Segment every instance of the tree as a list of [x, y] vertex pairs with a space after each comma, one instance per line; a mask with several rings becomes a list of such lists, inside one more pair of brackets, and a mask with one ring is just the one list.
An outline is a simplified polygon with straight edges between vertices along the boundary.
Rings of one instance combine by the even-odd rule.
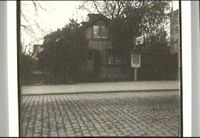
[[[24, 52], [26, 54], [33, 55], [34, 49], [35, 47], [30, 44], [36, 42], [34, 41], [39, 41], [38, 36], [38, 34], [46, 33], [42, 28], [38, 21], [37, 22], [37, 17], [39, 17], [39, 13], [43, 12], [47, 12], [47, 3], [44, 1], [30, 0], [32, 1], [18, 1], [18, 10], [20, 22], [19, 28], [20, 26], [21, 36], [20, 34], [21, 44], [20, 51]], [[28, 41], [26, 40], [29, 40], [29, 43], [27, 43]]]
[[167, 40], [167, 33], [164, 28], [161, 28], [159, 31], [154, 34], [150, 35], [144, 39], [144, 43], [142, 44], [137, 45], [136, 50], [137, 51], [140, 53], [153, 52], [157, 53], [159, 54], [162, 50], [162, 53], [167, 54], [168, 54], [169, 50], [169, 46], [168, 48], [169, 42]]
[[34, 60], [30, 57], [32, 56], [27, 55], [24, 53], [20, 52], [20, 56], [18, 57], [20, 57], [19, 64], [19, 73], [20, 83], [24, 84], [28, 84], [31, 83], [32, 79], [31, 74], [32, 70], [32, 66], [34, 62]]
[[49, 34], [44, 37], [44, 41], [43, 46], [44, 50], [43, 51], [39, 56], [39, 63], [41, 68], [43, 72], [53, 75], [54, 81], [55, 82], [62, 81], [71, 81], [78, 77], [79, 67], [79, 65], [83, 57], [84, 52], [86, 49], [86, 40], [80, 27], [76, 20], [71, 19], [69, 23], [63, 28]]
[[94, 1], [85, 1], [80, 7], [80, 9], [87, 10], [90, 12], [95, 12], [104, 16], [110, 19], [110, 26], [109, 28], [113, 38], [113, 43], [116, 49], [118, 49], [127, 55], [126, 51], [131, 51], [131, 49], [136, 48], [135, 42], [135, 38], [140, 35], [143, 35], [147, 40], [147, 36], [149, 38], [154, 38], [149, 36], [154, 35], [152, 36], [159, 35], [160, 31], [165, 31], [161, 28], [167, 24], [167, 19], [169, 19], [168, 12], [170, 11], [170, 7], [169, 2], [157, 1], [149, 1], [141, 0], [133, 1], [115, 0], [109, 1], [111, 0], [98, 1], [92, 0]]
[[18, 20], [20, 20], [20, 24], [18, 24], [20, 29], [20, 44], [18, 48], [19, 54], [19, 71], [20, 77], [19, 75], [20, 81], [20, 83], [27, 84], [32, 83], [33, 81], [33, 77], [32, 73], [34, 69], [34, 65], [36, 61], [33, 59], [32, 54], [33, 56], [34, 47], [29, 44], [25, 44], [25, 40], [30, 39], [36, 40], [36, 36], [38, 35], [36, 32], [36, 30], [40, 30], [41, 33], [42, 31], [42, 30], [40, 26], [36, 20], [37, 19], [32, 17], [37, 17], [39, 12], [42, 11], [46, 11], [45, 5], [44, 2], [33, 0], [30, 1], [17, 1], [18, 15]]
[[[176, 62], [177, 58], [172, 58], [175, 60], [169, 60], [170, 55], [169, 54], [169, 47], [167, 47], [168, 43], [166, 38], [168, 34], [166, 29], [168, 25], [170, 18], [170, 14], [171, 10], [170, 1], [165, 1], [155, 0], [157, 1], [139, 0], [130, 1], [122, 0], [108, 0], [98, 1], [92, 0], [94, 1], [86, 1], [81, 4], [80, 9], [86, 10], [92, 13], [96, 13], [104, 16], [109, 19], [109, 30], [112, 42], [115, 49], [120, 52], [124, 59], [124, 61], [127, 61], [127, 67], [130, 67], [130, 53], [135, 52], [141, 53], [142, 63], [141, 61], [142, 66], [140, 70], [143, 74], [147, 73], [147, 76], [144, 75], [144, 78], [151, 75], [154, 80], [157, 72], [160, 72], [161, 74], [165, 74], [169, 75], [174, 71], [170, 72], [169, 67], [174, 67], [174, 65], [167, 63], [173, 63], [170, 61]], [[136, 46], [136, 39], [139, 35], [144, 37], [144, 44]], [[151, 72], [152, 70], [156, 71], [155, 74]], [[166, 76], [162, 78], [167, 78]]]

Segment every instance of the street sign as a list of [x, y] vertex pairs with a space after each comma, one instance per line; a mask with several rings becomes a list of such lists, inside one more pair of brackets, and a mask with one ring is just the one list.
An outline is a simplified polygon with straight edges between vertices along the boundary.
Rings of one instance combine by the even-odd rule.
[[138, 37], [136, 39], [136, 45], [142, 45], [144, 42], [144, 37], [142, 36]]
[[139, 54], [131, 54], [131, 67], [135, 68], [139, 68], [141, 65], [141, 55]]

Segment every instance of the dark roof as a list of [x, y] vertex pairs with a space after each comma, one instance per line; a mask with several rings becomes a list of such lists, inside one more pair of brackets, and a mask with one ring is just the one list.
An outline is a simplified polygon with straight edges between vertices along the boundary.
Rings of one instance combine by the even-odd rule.
[[109, 19], [104, 16], [100, 14], [88, 14], [89, 20], [88, 22], [82, 22], [82, 28], [86, 28], [91, 26], [95, 24], [95, 23], [99, 21], [103, 21], [107, 24], [109, 21]]

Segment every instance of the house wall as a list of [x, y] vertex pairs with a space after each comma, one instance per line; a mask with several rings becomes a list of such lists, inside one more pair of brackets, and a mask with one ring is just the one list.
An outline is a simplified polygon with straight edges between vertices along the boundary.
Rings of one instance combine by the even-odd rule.
[[[131, 69], [126, 69], [124, 66], [120, 65], [109, 65], [107, 64], [106, 51], [108, 49], [113, 49], [112, 42], [109, 38], [93, 38], [93, 27], [91, 24], [91, 26], [86, 29], [85, 32], [86, 37], [88, 40], [88, 49], [91, 49], [95, 51], [95, 54], [93, 54], [92, 62], [84, 61], [82, 67], [85, 73], [92, 74], [94, 75], [90, 75], [100, 79], [101, 80], [123, 80], [130, 79], [131, 77]], [[101, 21], [94, 23], [93, 25], [106, 25]], [[98, 68], [98, 72], [97, 70], [95, 74], [95, 65], [96, 66], [97, 66], [96, 68]], [[95, 60], [95, 56], [96, 58], [98, 55], [99, 61]], [[94, 64], [99, 64], [97, 65]]]

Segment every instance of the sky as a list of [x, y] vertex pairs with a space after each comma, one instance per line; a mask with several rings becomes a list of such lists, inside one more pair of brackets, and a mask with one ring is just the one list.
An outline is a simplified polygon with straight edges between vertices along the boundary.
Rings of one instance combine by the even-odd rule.
[[[22, 9], [22, 12], [25, 16], [28, 19], [29, 23], [23, 18], [22, 17], [21, 23], [24, 25], [30, 25], [33, 30], [34, 30], [32, 34], [28, 33], [27, 30], [22, 29], [21, 36], [22, 34], [21, 41], [22, 41], [24, 45], [30, 45], [27, 47], [31, 47], [34, 44], [42, 44], [43, 40], [43, 37], [50, 32], [54, 31], [65, 26], [68, 22], [70, 18], [77, 19], [78, 22], [80, 22], [87, 19], [86, 18], [88, 13], [86, 10], [80, 10], [78, 9], [79, 5], [83, 2], [79, 1], [39, 1], [39, 3], [42, 7], [43, 8], [38, 8], [36, 13], [32, 1], [22, 1], [21, 5]], [[174, 1], [173, 4], [173, 8], [174, 10], [178, 9], [179, 6], [178, 1]], [[38, 24], [40, 29], [38, 29], [37, 24]]]
[[[70, 18], [76, 18], [80, 23], [82, 19], [87, 16], [87, 12], [78, 10], [78, 8], [81, 3], [80, 1], [40, 1], [39, 4], [43, 7], [37, 9], [37, 13], [36, 14], [34, 6], [32, 2], [33, 1], [22, 1], [21, 5], [22, 8], [21, 13], [23, 13], [27, 19], [27, 20], [21, 15], [21, 24], [29, 26], [29, 28], [32, 28], [32, 30], [26, 29], [22, 28], [21, 33], [22, 37], [21, 38], [22, 43], [23, 41], [23, 45], [28, 45], [28, 47], [30, 47], [34, 44], [41, 44], [43, 41], [43, 37], [50, 32], [54, 31], [65, 26], [68, 22]], [[38, 30], [37, 24], [39, 25], [39, 29]], [[31, 33], [29, 32], [32, 31]]]
[[[87, 15], [87, 13], [82, 11], [80, 13], [78, 9], [77, 10], [78, 6], [82, 3], [79, 1], [50, 1], [46, 2], [47, 10], [47, 12], [41, 11], [42, 14], [39, 14], [38, 20], [45, 29], [50, 30], [54, 30], [58, 28], [63, 27], [69, 20], [69, 18], [74, 18], [79, 20], [79, 22], [82, 18], [83, 17]], [[42, 3], [46, 4], [45, 3], [44, 0]]]

